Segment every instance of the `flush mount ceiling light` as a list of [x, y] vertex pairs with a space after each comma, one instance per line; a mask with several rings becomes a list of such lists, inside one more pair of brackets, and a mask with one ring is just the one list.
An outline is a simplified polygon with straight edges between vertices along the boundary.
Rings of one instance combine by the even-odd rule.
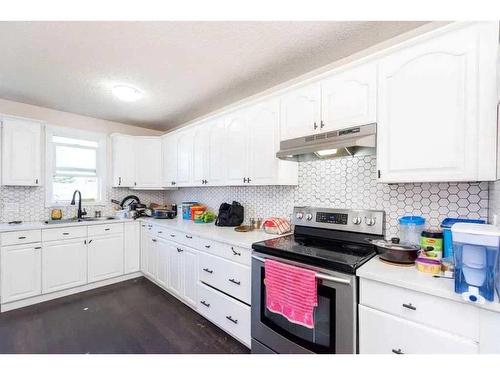
[[117, 85], [113, 87], [112, 91], [115, 96], [119, 99], [126, 102], [131, 102], [139, 100], [143, 95], [142, 91], [136, 88], [130, 86], [124, 85]]

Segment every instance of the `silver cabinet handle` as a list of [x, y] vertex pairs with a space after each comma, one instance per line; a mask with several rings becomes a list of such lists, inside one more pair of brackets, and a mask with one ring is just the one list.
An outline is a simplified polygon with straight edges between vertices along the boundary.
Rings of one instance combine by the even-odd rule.
[[233, 316], [226, 316], [226, 320], [227, 319], [235, 324], [238, 324], [238, 320], [233, 318], [231, 317]]
[[203, 268], [203, 271], [208, 272], [206, 273], [212, 274], [214, 271], [207, 268]]
[[200, 300], [200, 303], [207, 307], [210, 307], [210, 303], [205, 302], [207, 301], [202, 300], [201, 302]]
[[241, 285], [241, 282], [236, 280], [233, 278], [227, 280], [237, 285]]
[[413, 310], [415, 311], [416, 309], [417, 308], [410, 303], [409, 304], [403, 303], [402, 306], [408, 309]]
[[401, 349], [397, 348], [399, 349], [392, 349], [392, 352], [395, 354], [404, 354]]
[[119, 178], [118, 185], [121, 185], [122, 178], [120, 176]]
[[318, 127], [316, 122], [314, 122], [313, 125], [314, 130], [316, 130]]
[[233, 253], [233, 255], [237, 256], [241, 256], [241, 252], [238, 252], [234, 250], [234, 247], [231, 247], [231, 249]]

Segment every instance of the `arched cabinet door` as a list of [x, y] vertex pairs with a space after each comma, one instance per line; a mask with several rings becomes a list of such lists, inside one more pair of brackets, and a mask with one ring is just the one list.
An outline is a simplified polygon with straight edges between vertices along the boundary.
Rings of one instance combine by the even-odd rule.
[[370, 63], [339, 72], [321, 82], [321, 105], [322, 121], [320, 125], [321, 131], [326, 131], [337, 130], [376, 122], [376, 62], [370, 62]]
[[412, 44], [380, 60], [378, 78], [378, 92], [377, 161], [380, 182], [466, 181], [491, 179], [495, 176], [496, 102], [494, 84], [495, 60], [492, 45], [494, 39], [498, 40], [498, 26], [494, 29], [471, 26]]

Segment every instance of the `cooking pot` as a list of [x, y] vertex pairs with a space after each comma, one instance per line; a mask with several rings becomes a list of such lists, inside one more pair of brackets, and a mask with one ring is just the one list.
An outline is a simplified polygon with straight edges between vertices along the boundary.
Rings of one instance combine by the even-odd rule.
[[371, 243], [376, 246], [377, 252], [381, 260], [391, 263], [404, 265], [409, 264], [414, 264], [416, 259], [417, 259], [420, 248], [420, 246], [411, 244], [400, 244], [398, 239], [393, 238], [391, 241], [381, 240], [370, 240]]
[[162, 209], [156, 208], [158, 209], [151, 209], [151, 217], [158, 219], [174, 219], [176, 216], [176, 212], [173, 210]]

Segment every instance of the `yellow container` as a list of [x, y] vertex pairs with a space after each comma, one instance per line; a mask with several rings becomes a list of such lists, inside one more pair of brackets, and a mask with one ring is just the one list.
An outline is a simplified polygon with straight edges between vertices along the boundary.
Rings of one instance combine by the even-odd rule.
[[418, 271], [431, 274], [440, 274], [441, 272], [441, 261], [439, 260], [428, 258], [424, 258], [420, 257], [416, 259], [415, 264]]

